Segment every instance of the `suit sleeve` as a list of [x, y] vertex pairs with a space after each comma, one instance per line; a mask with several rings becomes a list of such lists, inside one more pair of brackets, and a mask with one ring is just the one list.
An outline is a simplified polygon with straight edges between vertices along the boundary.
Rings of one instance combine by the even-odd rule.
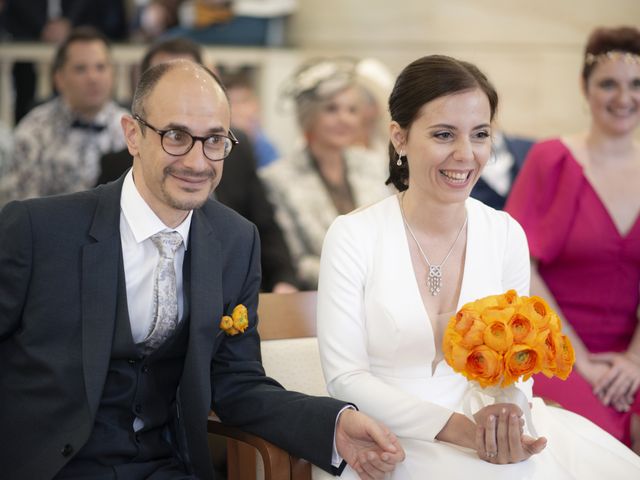
[[363, 411], [385, 425], [397, 436], [433, 441], [453, 413], [453, 411], [415, 396], [385, 382], [372, 373], [367, 348], [367, 319], [365, 313], [365, 292], [368, 258], [367, 247], [361, 239], [367, 234], [367, 229], [358, 224], [348, 223], [351, 216], [337, 218], [327, 233], [323, 247], [318, 295], [318, 337], [322, 364], [329, 393], [337, 398], [355, 403]]
[[6, 206], [0, 213], [0, 342], [11, 336], [20, 326], [21, 317], [29, 283], [32, 260], [31, 248], [32, 240], [31, 229], [27, 211], [23, 203], [13, 202]]
[[257, 303], [260, 280], [259, 259], [260, 255], [258, 234], [254, 227], [249, 266], [237, 302], [245, 305], [249, 313], [249, 328], [242, 334], [224, 338], [213, 359], [212, 368], [212, 408], [224, 423], [235, 425], [264, 438], [297, 456], [305, 459], [331, 473], [336, 471], [331, 462], [335, 423], [338, 413], [346, 404], [327, 397], [313, 397], [294, 392], [288, 392], [274, 380], [265, 376], [260, 357], [260, 341], [257, 330]]

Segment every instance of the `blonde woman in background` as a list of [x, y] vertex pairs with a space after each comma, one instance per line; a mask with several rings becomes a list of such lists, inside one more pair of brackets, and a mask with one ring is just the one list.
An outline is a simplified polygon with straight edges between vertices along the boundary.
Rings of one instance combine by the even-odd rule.
[[259, 171], [271, 201], [276, 209], [276, 217], [285, 234], [302, 287], [308, 289], [317, 289], [320, 254], [325, 234], [329, 226], [336, 217], [383, 198], [392, 192], [385, 186], [386, 175], [380, 161], [363, 149], [351, 148], [361, 123], [360, 108], [362, 99], [355, 81], [355, 66], [353, 61], [321, 59], [305, 64], [292, 76], [283, 93], [294, 101], [298, 122], [305, 139], [303, 147], [292, 155], [277, 161]]

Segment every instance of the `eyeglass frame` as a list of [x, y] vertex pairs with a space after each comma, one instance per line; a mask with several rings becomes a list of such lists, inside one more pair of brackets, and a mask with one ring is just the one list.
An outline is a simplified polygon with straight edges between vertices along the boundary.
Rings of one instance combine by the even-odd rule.
[[[187, 154], [191, 151], [198, 140], [202, 142], [202, 150], [205, 157], [211, 161], [221, 161], [227, 158], [235, 146], [240, 143], [231, 130], [228, 131], [229, 135], [213, 134], [205, 137], [192, 135], [191, 133], [183, 129], [177, 128], [172, 128], [163, 130], [155, 127], [150, 124], [138, 114], [134, 114], [133, 117], [136, 121], [152, 130], [160, 136], [162, 150], [169, 155], [176, 157], [182, 156]], [[172, 131], [178, 131], [188, 135], [191, 139], [191, 145], [184, 153], [176, 154], [168, 152], [164, 146], [164, 135]], [[213, 137], [220, 137], [225, 138], [231, 141], [231, 146], [228, 153], [225, 157], [218, 159], [212, 159], [206, 154], [205, 147], [205, 141]]]

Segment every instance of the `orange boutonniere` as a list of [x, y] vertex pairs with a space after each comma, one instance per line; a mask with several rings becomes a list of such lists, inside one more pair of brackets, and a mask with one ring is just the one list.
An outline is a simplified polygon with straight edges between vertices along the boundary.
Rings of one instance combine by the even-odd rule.
[[574, 351], [567, 337], [562, 334], [560, 319], [541, 297], [519, 297], [515, 291], [511, 290], [503, 294], [486, 297], [464, 305], [456, 315], [451, 318], [443, 337], [443, 350], [447, 363], [456, 371], [483, 387], [508, 387], [521, 378], [526, 380], [540, 371], [548, 377], [555, 376], [566, 379], [570, 372], [575, 359]]
[[244, 305], [240, 304], [233, 309], [231, 316], [226, 315], [221, 318], [220, 325], [220, 329], [230, 336], [234, 336], [245, 331], [248, 327], [249, 324], [248, 319], [248, 313], [247, 309]]

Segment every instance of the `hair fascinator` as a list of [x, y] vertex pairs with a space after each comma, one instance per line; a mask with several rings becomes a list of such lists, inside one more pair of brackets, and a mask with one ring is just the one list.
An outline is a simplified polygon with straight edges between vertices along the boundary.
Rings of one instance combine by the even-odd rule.
[[310, 97], [318, 99], [324, 99], [342, 89], [348, 86], [354, 82], [356, 71], [356, 62], [354, 59], [346, 58], [324, 59], [314, 59], [304, 63], [301, 67], [297, 69], [291, 77], [286, 80], [281, 89], [281, 97], [284, 99], [291, 99], [296, 101], [301, 97]]

